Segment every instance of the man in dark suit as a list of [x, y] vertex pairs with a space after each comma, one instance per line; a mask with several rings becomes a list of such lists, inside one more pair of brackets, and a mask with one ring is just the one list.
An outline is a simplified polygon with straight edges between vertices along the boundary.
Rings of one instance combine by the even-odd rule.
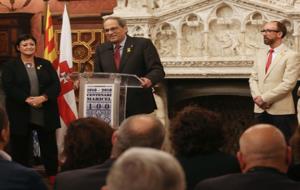
[[0, 169], [0, 189], [12, 189], [25, 190], [29, 189], [34, 190], [48, 190], [42, 179], [36, 172], [29, 168], [27, 168], [17, 163], [12, 161], [11, 157], [4, 151], [4, 148], [8, 142], [9, 136], [9, 131], [8, 120], [6, 114], [0, 106]]
[[95, 66], [94, 71], [97, 72], [116, 73], [133, 74], [138, 76], [141, 80], [142, 89], [129, 89], [127, 93], [126, 117], [136, 114], [153, 112], [157, 107], [152, 92], [152, 87], [163, 80], [165, 74], [157, 51], [150, 39], [127, 36], [127, 30], [126, 21], [118, 17], [109, 17], [104, 20], [104, 31], [108, 42], [104, 43], [97, 47], [95, 58]]
[[99, 190], [106, 182], [106, 177], [111, 167], [114, 162], [123, 152], [132, 147], [147, 147], [151, 148], [160, 149], [164, 141], [165, 135], [165, 129], [159, 119], [154, 116], [150, 115], [136, 115], [130, 117], [123, 121], [121, 125], [117, 131], [113, 134], [112, 139], [113, 146], [111, 156], [111, 158], [106, 161], [102, 164], [86, 168], [75, 170], [63, 172], [57, 175], [55, 184], [54, 189], [59, 190], [66, 190], [70, 189], [75, 190], [86, 190], [87, 188], [90, 190]]
[[300, 183], [293, 181], [287, 177], [286, 173], [291, 160], [291, 149], [287, 145], [283, 134], [278, 129], [271, 125], [267, 124], [258, 124], [246, 130], [242, 135], [239, 142], [240, 146], [240, 151], [236, 154], [243, 174], [231, 174], [215, 178], [208, 179], [201, 182], [197, 185], [196, 190], [215, 190], [219, 189], [228, 190], [264, 190], [268, 189], [277, 190], [300, 190]]

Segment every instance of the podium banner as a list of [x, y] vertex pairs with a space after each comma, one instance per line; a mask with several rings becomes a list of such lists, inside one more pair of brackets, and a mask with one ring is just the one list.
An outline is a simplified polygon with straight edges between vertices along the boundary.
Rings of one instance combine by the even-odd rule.
[[126, 111], [126, 104], [127, 88], [141, 88], [141, 83], [139, 78], [135, 75], [114, 73], [72, 73], [70, 78], [72, 78], [75, 84], [80, 84], [78, 85], [79, 91], [79, 117], [91, 117], [100, 118], [110, 124], [114, 128], [118, 127], [121, 122], [125, 119]]
[[113, 111], [112, 109], [114, 104], [113, 99], [115, 91], [115, 85], [113, 84], [86, 84], [85, 87], [84, 92], [84, 96], [83, 117], [92, 117], [101, 118], [108, 123], [112, 123], [114, 119]]

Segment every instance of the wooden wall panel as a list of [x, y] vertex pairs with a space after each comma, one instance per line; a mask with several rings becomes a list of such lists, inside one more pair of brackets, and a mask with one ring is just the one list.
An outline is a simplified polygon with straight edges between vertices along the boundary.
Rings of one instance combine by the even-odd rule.
[[31, 33], [31, 19], [33, 14], [29, 13], [2, 13], [4, 14], [0, 14], [0, 64], [7, 61], [11, 58], [16, 56], [15, 45], [15, 43], [17, 39], [20, 34], [29, 33]]

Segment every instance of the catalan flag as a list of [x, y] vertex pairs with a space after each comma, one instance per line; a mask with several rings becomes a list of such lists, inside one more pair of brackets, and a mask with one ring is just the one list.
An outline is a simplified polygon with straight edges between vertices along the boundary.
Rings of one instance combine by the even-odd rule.
[[64, 10], [63, 17], [61, 37], [60, 44], [60, 55], [59, 60], [55, 48], [54, 34], [51, 13], [48, 4], [47, 9], [46, 23], [45, 34], [45, 43], [44, 58], [49, 60], [57, 71], [60, 80], [61, 92], [58, 98], [58, 104], [61, 124], [61, 128], [57, 130], [57, 140], [58, 150], [61, 155], [63, 150], [64, 138], [68, 124], [74, 120], [78, 117], [75, 96], [73, 88], [73, 82], [68, 75], [72, 72], [73, 65], [72, 58], [72, 46], [71, 31], [69, 19], [66, 8], [66, 4]]
[[44, 41], [45, 47], [44, 54], [44, 58], [48, 60], [52, 63], [54, 68], [57, 69], [58, 65], [58, 58], [55, 47], [54, 35], [53, 28], [52, 19], [50, 9], [48, 4], [47, 9], [46, 17], [45, 34], [45, 43]]

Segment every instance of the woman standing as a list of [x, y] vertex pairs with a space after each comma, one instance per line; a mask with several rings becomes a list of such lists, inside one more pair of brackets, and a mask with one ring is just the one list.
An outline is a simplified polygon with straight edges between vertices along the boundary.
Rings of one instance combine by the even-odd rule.
[[32, 131], [33, 129], [37, 131], [41, 152], [42, 161], [45, 167], [46, 172], [51, 182], [56, 174], [57, 173], [58, 163], [56, 139], [56, 129], [60, 127], [59, 113], [58, 111], [57, 98], [60, 92], [60, 83], [56, 72], [49, 61], [35, 56], [36, 48], [36, 39], [30, 35], [27, 34], [20, 36], [16, 43], [16, 49], [19, 53], [19, 55], [16, 59], [6, 63], [3, 66], [2, 81], [4, 90], [6, 97], [6, 109], [9, 117], [11, 133], [10, 139], [11, 145], [11, 152], [13, 160], [26, 166], [30, 166], [30, 161], [32, 157]]

